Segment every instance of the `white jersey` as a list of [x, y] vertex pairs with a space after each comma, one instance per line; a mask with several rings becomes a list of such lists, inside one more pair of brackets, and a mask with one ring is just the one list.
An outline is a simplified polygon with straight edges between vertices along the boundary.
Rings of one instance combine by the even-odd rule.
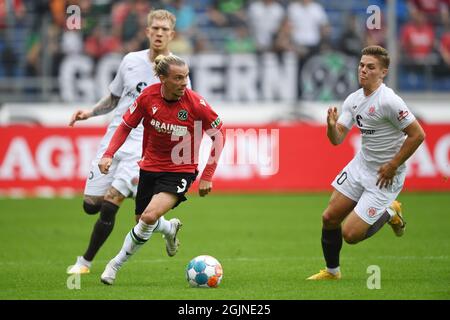
[[[103, 153], [106, 149], [117, 127], [121, 124], [123, 115], [133, 103], [140, 93], [145, 87], [154, 83], [159, 82], [158, 78], [154, 76], [153, 67], [149, 57], [149, 49], [140, 51], [128, 53], [122, 60], [117, 73], [114, 79], [109, 86], [110, 92], [115, 96], [120, 97], [118, 104], [114, 111], [114, 115], [101, 142], [99, 153]], [[136, 129], [131, 131], [124, 144], [121, 146], [120, 151], [133, 154], [142, 152], [142, 147], [143, 127], [141, 123]]]
[[[392, 160], [401, 147], [406, 137], [402, 130], [413, 122], [415, 118], [402, 99], [383, 83], [372, 94], [366, 97], [362, 88], [351, 94], [347, 98], [343, 103], [342, 112], [339, 117], [338, 122], [350, 130], [355, 123], [360, 130], [362, 137], [361, 149], [356, 157], [360, 156], [366, 163], [370, 167], [377, 170], [382, 165]], [[405, 166], [405, 163], [398, 169], [403, 170]]]

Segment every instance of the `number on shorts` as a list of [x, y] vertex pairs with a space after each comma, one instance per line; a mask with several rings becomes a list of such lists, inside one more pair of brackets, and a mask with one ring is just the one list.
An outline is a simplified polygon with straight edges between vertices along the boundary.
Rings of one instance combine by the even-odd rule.
[[177, 186], [177, 193], [183, 193], [181, 192], [185, 191], [187, 184], [187, 180], [185, 179], [181, 179], [182, 187]]
[[337, 182], [338, 185], [342, 185], [342, 184], [347, 178], [347, 174], [345, 171], [341, 173], [336, 182]]

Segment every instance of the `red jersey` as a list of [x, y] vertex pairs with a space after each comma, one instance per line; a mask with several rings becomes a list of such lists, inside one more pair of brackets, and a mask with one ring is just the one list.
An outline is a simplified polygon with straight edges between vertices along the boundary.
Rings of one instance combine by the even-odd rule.
[[[218, 132], [222, 126], [221, 120], [204, 99], [194, 91], [186, 88], [185, 93], [178, 101], [170, 102], [163, 99], [161, 92], [161, 82], [145, 88], [123, 117], [123, 123], [132, 128], [136, 128], [142, 120], [144, 128], [143, 145], [143, 157], [139, 164], [140, 168], [146, 171], [159, 172], [194, 172], [197, 168], [200, 143], [204, 130], [211, 136]], [[196, 128], [194, 133], [194, 124]]]
[[450, 32], [446, 32], [441, 36], [440, 45], [447, 53], [450, 53]]
[[418, 59], [422, 59], [428, 56], [432, 52], [434, 40], [434, 29], [430, 24], [426, 24], [419, 26], [418, 26], [411, 23], [404, 25], [404, 26], [401, 32], [401, 40], [406, 52], [411, 58]]

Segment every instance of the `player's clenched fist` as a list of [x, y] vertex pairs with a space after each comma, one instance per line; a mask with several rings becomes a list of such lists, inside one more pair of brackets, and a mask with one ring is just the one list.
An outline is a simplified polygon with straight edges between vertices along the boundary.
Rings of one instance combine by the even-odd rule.
[[199, 185], [199, 195], [202, 197], [206, 196], [207, 194], [211, 192], [212, 188], [212, 182], [204, 180], [200, 180]]
[[100, 170], [102, 174], [108, 174], [110, 166], [111, 166], [112, 162], [112, 158], [104, 157], [105, 158], [101, 158], [98, 164]]

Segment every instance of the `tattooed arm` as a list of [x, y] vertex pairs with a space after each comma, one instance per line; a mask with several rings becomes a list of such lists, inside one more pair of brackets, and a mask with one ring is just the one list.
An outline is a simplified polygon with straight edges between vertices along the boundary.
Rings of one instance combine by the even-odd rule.
[[94, 116], [103, 115], [108, 113], [117, 107], [120, 97], [115, 96], [112, 94], [104, 97], [97, 102], [92, 110], [77, 110], [72, 116], [70, 121], [69, 126], [73, 126], [76, 121], [85, 120], [89, 118]]

